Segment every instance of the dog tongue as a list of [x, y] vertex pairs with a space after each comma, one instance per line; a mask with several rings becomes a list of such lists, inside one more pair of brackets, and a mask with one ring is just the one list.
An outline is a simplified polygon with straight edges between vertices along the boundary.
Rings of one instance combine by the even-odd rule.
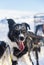
[[19, 43], [19, 47], [20, 51], [24, 50], [24, 46], [25, 47], [23, 42], [20, 41]]

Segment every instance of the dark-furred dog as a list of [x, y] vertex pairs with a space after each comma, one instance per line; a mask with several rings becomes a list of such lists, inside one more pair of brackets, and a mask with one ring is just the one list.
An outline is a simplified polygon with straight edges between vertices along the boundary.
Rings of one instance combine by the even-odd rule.
[[[9, 28], [7, 41], [10, 47], [11, 51], [12, 63], [12, 65], [17, 65], [19, 63], [17, 63], [19, 58], [22, 58], [22, 62], [23, 60], [26, 64], [27, 65], [32, 65], [32, 64], [29, 58], [28, 53], [28, 48], [26, 43], [28, 42], [26, 42], [27, 32], [28, 27], [30, 29], [29, 25], [26, 23], [16, 24], [13, 20], [9, 19], [7, 19], [8, 23], [8, 28]], [[28, 61], [27, 62], [27, 60], [28, 60]]]
[[[12, 65], [17, 65], [18, 63], [18, 59], [21, 58], [19, 59], [23, 58], [22, 59], [26, 64], [27, 65], [32, 65], [32, 63], [29, 58], [30, 56], [30, 52], [33, 47], [33, 43], [35, 43], [36, 44], [34, 39], [37, 38], [39, 39], [36, 35], [31, 32], [28, 32], [28, 29], [30, 29], [30, 26], [26, 23], [16, 24], [16, 22], [12, 19], [7, 19], [8, 25], [8, 29], [9, 29], [7, 33], [7, 36], [6, 43], [9, 44], [10, 48], [10, 51], [8, 51], [12, 53], [10, 53], [11, 55]], [[3, 49], [5, 51], [6, 51], [6, 47], [5, 46], [5, 50]], [[33, 40], [34, 40], [34, 41], [33, 42]], [[4, 55], [4, 52], [3, 53]], [[28, 60], [28, 61], [27, 62], [27, 60]], [[9, 63], [9, 65], [10, 65], [10, 64]]]

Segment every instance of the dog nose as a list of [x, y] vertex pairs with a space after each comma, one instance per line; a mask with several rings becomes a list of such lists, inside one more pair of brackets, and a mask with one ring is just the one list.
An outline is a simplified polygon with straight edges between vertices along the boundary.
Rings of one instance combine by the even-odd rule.
[[22, 42], [24, 40], [24, 36], [25, 35], [21, 34], [20, 33], [19, 38]]
[[24, 37], [20, 37], [20, 40], [23, 41], [24, 39]]

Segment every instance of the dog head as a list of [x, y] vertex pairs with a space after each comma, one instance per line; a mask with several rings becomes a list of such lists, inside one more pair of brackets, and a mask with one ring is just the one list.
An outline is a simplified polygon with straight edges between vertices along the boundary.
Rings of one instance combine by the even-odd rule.
[[28, 26], [30, 30], [30, 28], [29, 25], [26, 23], [16, 24], [14, 21], [10, 22], [12, 21], [8, 21], [9, 27], [9, 31], [8, 36], [11, 41], [12, 42], [16, 42], [18, 45], [20, 50], [23, 50], [24, 48], [24, 43], [26, 39], [27, 35], [26, 37], [27, 30], [27, 28]]

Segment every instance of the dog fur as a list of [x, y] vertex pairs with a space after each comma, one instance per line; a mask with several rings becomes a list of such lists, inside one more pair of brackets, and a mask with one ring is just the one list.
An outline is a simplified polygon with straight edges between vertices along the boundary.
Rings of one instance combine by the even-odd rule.
[[[30, 28], [28, 24], [27, 23], [17, 24], [12, 20], [11, 19], [7, 19], [8, 23], [9, 30], [8, 34], [7, 41], [9, 44], [11, 51], [12, 63], [12, 65], [17, 65], [18, 63], [18, 59], [21, 59], [21, 57], [23, 62], [23, 59], [26, 64], [26, 65], [30, 65], [28, 64], [32, 65], [32, 64], [29, 58], [28, 53], [28, 48], [26, 43], [26, 39], [27, 35], [26, 37], [27, 29], [28, 26]], [[20, 39], [24, 42], [24, 46], [25, 46], [23, 50], [22, 51], [19, 49], [19, 45], [18, 44], [20, 40], [18, 39]], [[21, 33], [22, 35], [23, 33], [24, 39], [23, 41], [23, 38], [19, 38]], [[28, 60], [28, 61], [27, 62], [27, 60]]]
[[9, 45], [5, 44], [7, 43], [3, 41], [0, 41], [0, 65], [12, 65], [10, 57], [10, 50]]

